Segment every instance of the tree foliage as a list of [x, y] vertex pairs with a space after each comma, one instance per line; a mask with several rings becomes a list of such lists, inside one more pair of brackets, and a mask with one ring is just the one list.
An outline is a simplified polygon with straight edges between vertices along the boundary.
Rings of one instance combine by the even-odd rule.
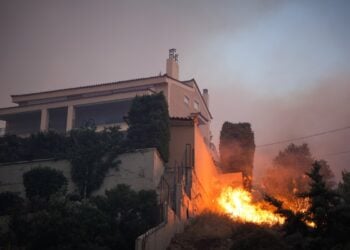
[[[350, 241], [348, 237], [350, 230], [350, 206], [346, 202], [346, 194], [338, 190], [338, 193], [327, 185], [321, 170], [323, 166], [321, 162], [315, 161], [310, 171], [306, 173], [309, 179], [309, 183], [310, 187], [308, 191], [298, 195], [308, 199], [310, 204], [305, 212], [302, 211], [295, 213], [283, 207], [283, 203], [271, 197], [266, 197], [268, 201], [277, 208], [276, 212], [286, 217], [286, 221], [283, 227], [287, 243], [295, 249], [315, 250], [342, 249], [348, 249], [350, 246]], [[338, 186], [342, 188], [347, 181], [346, 173], [343, 177], [343, 182]], [[306, 227], [306, 224], [314, 226]]]
[[151, 147], [156, 147], [164, 161], [168, 162], [169, 154], [170, 128], [169, 121], [169, 115], [167, 102], [163, 93], [160, 93], [152, 95], [136, 96], [133, 100], [128, 116], [129, 127], [128, 132], [128, 145], [134, 149], [148, 148]]
[[38, 167], [31, 170], [23, 174], [23, 184], [25, 188], [26, 195], [28, 199], [32, 199], [36, 197], [42, 198], [47, 201], [51, 195], [60, 191], [64, 193], [66, 192], [67, 184], [67, 180], [61, 171], [47, 167]]
[[[284, 150], [279, 152], [279, 153], [274, 159], [274, 167], [279, 168], [290, 169], [294, 171], [298, 177], [302, 175], [311, 170], [312, 165], [315, 160], [310, 151], [308, 144], [294, 145], [296, 144], [290, 143]], [[322, 175], [326, 183], [331, 188], [334, 184], [333, 179], [334, 175], [328, 163], [324, 160], [320, 159], [317, 164], [323, 166], [320, 170]], [[307, 186], [308, 181], [307, 178], [299, 185]], [[302, 186], [299, 190], [305, 191]]]
[[344, 171], [342, 173], [342, 182], [339, 183], [338, 188], [339, 193], [344, 200], [344, 202], [348, 205], [350, 205], [350, 172]]
[[66, 196], [59, 194], [51, 196], [45, 207], [34, 205], [39, 200], [32, 200], [28, 202], [28, 206], [22, 206], [19, 212], [11, 215], [8, 233], [0, 234], [0, 248], [8, 249], [10, 246], [14, 249], [102, 249], [113, 249], [128, 250], [135, 249], [135, 242], [136, 238], [158, 223], [159, 213], [157, 202], [157, 196], [155, 191], [141, 191], [137, 192], [124, 185], [119, 185], [115, 188], [106, 192], [106, 196], [98, 196], [82, 200], [71, 200], [70, 196]]
[[19, 216], [12, 218], [11, 227], [13, 235], [13, 240], [12, 244], [23, 247], [28, 250], [33, 249], [118, 249], [119, 245], [123, 245], [118, 229], [110, 221], [108, 216], [87, 201], [83, 202], [72, 202], [64, 198], [57, 198], [50, 201], [47, 208], [31, 212], [29, 217], [29, 211], [25, 211]]
[[26, 138], [17, 137], [16, 135], [5, 135], [4, 137], [0, 137], [0, 162], [7, 162], [24, 161], [36, 159], [59, 158], [63, 156], [67, 151], [66, 138], [64, 134], [61, 134], [54, 131], [50, 131], [46, 132], [40, 132], [33, 134]]
[[159, 212], [159, 208], [157, 204], [157, 196], [155, 191], [142, 190], [138, 192], [132, 190], [128, 185], [120, 184], [113, 189], [106, 191], [106, 197], [101, 196], [93, 199], [98, 208], [115, 220], [118, 224], [121, 232], [127, 232], [122, 234], [126, 242], [127, 248], [131, 249], [134, 247], [134, 243], [137, 237], [143, 233], [148, 229], [160, 223]]
[[72, 180], [76, 185], [81, 196], [85, 198], [90, 196], [92, 192], [100, 187], [109, 168], [117, 167], [118, 163], [117, 156], [123, 152], [124, 152], [123, 141], [123, 136], [119, 129], [120, 128], [108, 128], [101, 132], [96, 132], [96, 128], [93, 126], [87, 126], [82, 128], [71, 130], [68, 139], [68, 144], [69, 150], [65, 156], [70, 162], [72, 166], [71, 170]]
[[241, 171], [245, 179], [245, 187], [248, 187], [250, 190], [253, 168], [253, 164], [255, 148], [254, 138], [254, 134], [249, 123], [240, 123], [234, 124], [229, 122], [225, 122], [222, 127], [220, 135], [220, 143], [219, 148], [222, 166], [224, 172], [236, 172]]
[[9, 215], [22, 208], [23, 202], [24, 202], [23, 199], [16, 194], [11, 192], [4, 192], [0, 193], [0, 216]]
[[[298, 145], [290, 144], [274, 158], [273, 167], [266, 170], [261, 182], [265, 192], [270, 194], [279, 199], [282, 199], [286, 205], [288, 205], [291, 209], [298, 210], [305, 208], [307, 205], [307, 200], [301, 197], [298, 197], [297, 194], [305, 192], [309, 190], [309, 179], [306, 173], [311, 170], [314, 159], [307, 144]], [[318, 163], [321, 167], [320, 172], [324, 178], [327, 187], [334, 187], [334, 182], [333, 180], [334, 176], [332, 171], [326, 160], [319, 160]]]
[[326, 183], [323, 177], [320, 172], [322, 165], [316, 161], [313, 166], [310, 172], [306, 173], [311, 180], [310, 185], [310, 190], [300, 195], [309, 198], [310, 202], [310, 206], [308, 209], [306, 214], [310, 220], [312, 220], [315, 224], [315, 229], [319, 235], [329, 234], [327, 231], [330, 227], [330, 215], [331, 211], [335, 208], [338, 203], [337, 195], [331, 189], [327, 188]]

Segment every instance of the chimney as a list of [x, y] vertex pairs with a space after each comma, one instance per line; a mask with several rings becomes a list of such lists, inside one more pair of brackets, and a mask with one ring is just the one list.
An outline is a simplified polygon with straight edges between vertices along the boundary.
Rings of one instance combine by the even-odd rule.
[[209, 96], [208, 89], [203, 89], [203, 91], [202, 95], [207, 106], [209, 107]]
[[179, 79], [179, 71], [178, 58], [178, 54], [176, 54], [176, 48], [175, 50], [174, 48], [169, 50], [169, 57], [166, 62], [166, 74], [171, 77], [177, 80]]

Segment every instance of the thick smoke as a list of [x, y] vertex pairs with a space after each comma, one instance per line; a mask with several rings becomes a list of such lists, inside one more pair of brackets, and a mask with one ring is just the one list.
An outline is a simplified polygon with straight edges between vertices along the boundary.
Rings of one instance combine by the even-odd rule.
[[[339, 128], [345, 127], [350, 125], [350, 75], [339, 75], [320, 81], [311, 87], [306, 88], [301, 86], [299, 90], [283, 95], [276, 96], [270, 95], [267, 97], [257, 95], [257, 90], [244, 88], [242, 84], [234, 84], [234, 92], [229, 92], [225, 89], [216, 88], [212, 93], [212, 105], [215, 116], [215, 121], [213, 127], [215, 137], [218, 138], [218, 134], [220, 127], [224, 120], [229, 120], [233, 122], [250, 122], [255, 135], [256, 149], [254, 167], [254, 176], [257, 177], [261, 176], [267, 168], [271, 167], [272, 159], [277, 155], [279, 151], [284, 149], [289, 143], [275, 145], [268, 147], [259, 147], [259, 145], [291, 138], [293, 138]], [[350, 154], [333, 154], [335, 153], [350, 150], [350, 129], [330, 134], [311, 138], [294, 142], [297, 144], [308, 143], [312, 154], [317, 159], [321, 158], [327, 160], [339, 181], [341, 175], [341, 171], [345, 169], [350, 170]]]

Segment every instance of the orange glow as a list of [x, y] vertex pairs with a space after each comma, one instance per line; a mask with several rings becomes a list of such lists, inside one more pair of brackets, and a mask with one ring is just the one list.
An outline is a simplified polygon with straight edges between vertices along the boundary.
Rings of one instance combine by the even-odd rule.
[[250, 222], [258, 224], [267, 224], [271, 225], [278, 224], [283, 224], [285, 220], [284, 218], [278, 215], [274, 214], [274, 212], [264, 208], [262, 203], [253, 204], [252, 199], [252, 195], [247, 191], [241, 188], [233, 188], [229, 186], [223, 189], [217, 201], [219, 205], [223, 212], [228, 214], [232, 219], [241, 221], [246, 222]]

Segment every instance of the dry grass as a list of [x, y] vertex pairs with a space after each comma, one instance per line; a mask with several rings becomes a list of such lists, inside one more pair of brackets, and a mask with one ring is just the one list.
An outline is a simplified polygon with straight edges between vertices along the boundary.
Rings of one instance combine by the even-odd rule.
[[288, 249], [283, 242], [280, 235], [273, 229], [248, 223], [240, 223], [232, 221], [228, 216], [207, 211], [197, 217], [188, 225], [183, 233], [175, 236], [167, 250], [180, 250], [178, 249], [199, 250], [224, 250], [228, 249], [237, 250], [249, 250], [247, 249], [260, 250], [270, 249], [273, 250], [286, 250]]

